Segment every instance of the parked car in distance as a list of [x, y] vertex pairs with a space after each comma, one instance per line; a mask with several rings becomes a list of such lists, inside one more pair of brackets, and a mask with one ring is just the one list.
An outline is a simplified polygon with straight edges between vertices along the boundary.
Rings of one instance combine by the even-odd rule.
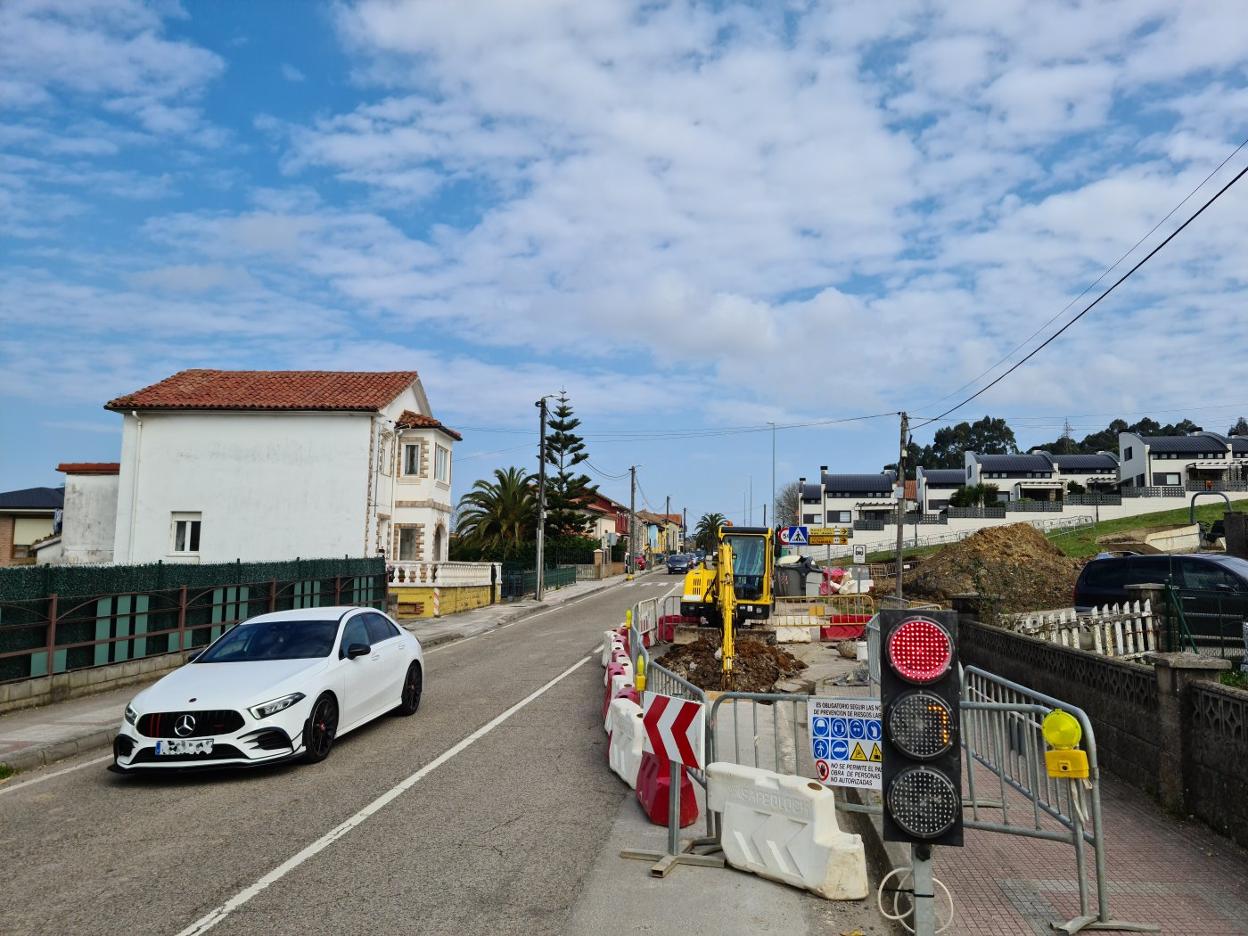
[[419, 706], [424, 682], [423, 655], [418, 639], [380, 611], [358, 607], [319, 607], [262, 614], [231, 628], [189, 662], [137, 694], [127, 707], [114, 745], [114, 771], [122, 772], [210, 767], [256, 766], [296, 759], [315, 763], [328, 756], [336, 738], [390, 711], [411, 716]]
[[683, 554], [673, 554], [667, 558], [666, 565], [669, 574], [684, 574], [688, 572], [692, 565], [690, 556]]
[[1248, 560], [1220, 554], [1139, 554], [1134, 555], [1093, 559], [1084, 566], [1075, 585], [1074, 604], [1080, 610], [1128, 601], [1128, 585], [1159, 583], [1172, 585], [1178, 593], [1188, 629], [1199, 643], [1215, 638], [1228, 645], [1242, 646], [1243, 637], [1242, 624], [1248, 617]]

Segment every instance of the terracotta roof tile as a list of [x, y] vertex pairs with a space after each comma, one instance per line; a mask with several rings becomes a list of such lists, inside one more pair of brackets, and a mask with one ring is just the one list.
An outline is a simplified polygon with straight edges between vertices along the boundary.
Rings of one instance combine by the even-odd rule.
[[402, 429], [409, 428], [428, 428], [440, 430], [458, 441], [462, 441], [462, 434], [446, 426], [440, 421], [433, 417], [415, 413], [409, 410], [404, 410], [396, 422], [396, 428]]
[[120, 463], [62, 463], [57, 466], [57, 471], [68, 474], [83, 475], [119, 475]]
[[233, 371], [193, 369], [179, 372], [160, 382], [109, 401], [104, 408], [119, 411], [136, 409], [239, 410], [312, 410], [376, 412], [385, 407], [418, 378], [416, 371], [392, 372], [267, 371]]

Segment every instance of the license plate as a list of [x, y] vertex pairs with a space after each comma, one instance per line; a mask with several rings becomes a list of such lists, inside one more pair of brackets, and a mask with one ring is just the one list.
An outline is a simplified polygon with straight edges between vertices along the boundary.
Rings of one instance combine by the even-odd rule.
[[160, 740], [155, 743], [155, 752], [156, 756], [187, 754], [206, 754], [211, 753], [213, 746], [213, 739], [192, 739], [182, 740], [174, 739], [172, 740]]

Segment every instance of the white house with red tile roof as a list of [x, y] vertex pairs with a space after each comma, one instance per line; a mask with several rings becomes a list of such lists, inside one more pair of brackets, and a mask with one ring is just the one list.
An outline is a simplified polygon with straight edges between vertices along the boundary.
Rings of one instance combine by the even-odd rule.
[[433, 561], [446, 559], [452, 510], [451, 494], [453, 446], [462, 437], [435, 418], [416, 372], [238, 371], [188, 370], [107, 403], [106, 408], [124, 415], [113, 554], [115, 563], [165, 561], [196, 562], [284, 560], [297, 557], [368, 556], [384, 553], [388, 558]]

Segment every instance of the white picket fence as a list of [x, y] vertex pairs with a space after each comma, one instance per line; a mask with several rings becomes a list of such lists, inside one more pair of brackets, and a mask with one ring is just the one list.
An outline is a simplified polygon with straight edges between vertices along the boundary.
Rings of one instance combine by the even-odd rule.
[[1106, 605], [1081, 613], [1072, 608], [1049, 611], [1029, 612], [1007, 617], [1007, 626], [1021, 633], [1042, 638], [1065, 646], [1088, 651], [1110, 657], [1136, 656], [1157, 649], [1155, 622], [1150, 601]]

